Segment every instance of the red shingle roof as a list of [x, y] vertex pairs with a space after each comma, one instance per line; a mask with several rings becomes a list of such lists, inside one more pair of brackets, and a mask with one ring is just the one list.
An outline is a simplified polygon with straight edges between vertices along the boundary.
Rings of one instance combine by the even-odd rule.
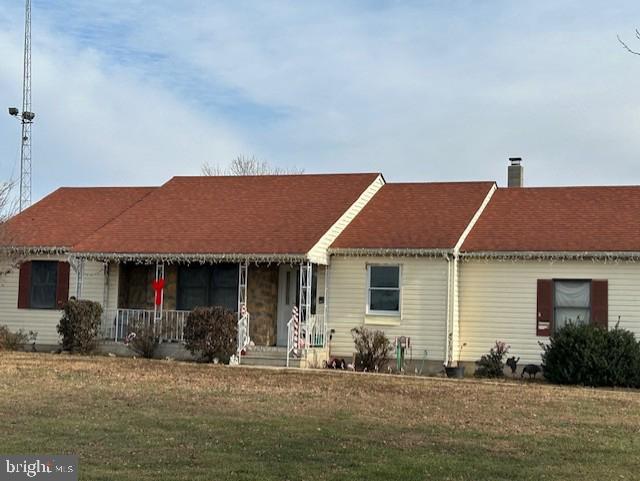
[[489, 204], [463, 245], [462, 251], [571, 251], [575, 252], [622, 251], [640, 251], [640, 186], [617, 186], [612, 187], [501, 188], [496, 191]]
[[0, 245], [26, 247], [70, 247], [95, 231], [103, 225], [117, 216], [155, 189], [151, 187], [107, 187], [103, 188], [60, 188], [12, 218], [2, 226]]
[[331, 248], [359, 249], [452, 249], [494, 184], [493, 182], [454, 182], [452, 183], [389, 183], [382, 188], [334, 242]]
[[305, 254], [374, 181], [380, 174], [344, 174], [220, 177], [175, 177], [134, 206], [74, 247], [76, 252], [97, 253], [223, 254]]

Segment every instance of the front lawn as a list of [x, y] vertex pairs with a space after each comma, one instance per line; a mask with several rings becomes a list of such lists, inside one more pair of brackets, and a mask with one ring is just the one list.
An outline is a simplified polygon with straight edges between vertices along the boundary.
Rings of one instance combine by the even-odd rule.
[[0, 450], [1, 454], [64, 453], [80, 455], [80, 480], [404, 480], [587, 480], [636, 479], [640, 468], [640, 392], [557, 387], [538, 383], [455, 381], [367, 374], [239, 368], [176, 362], [39, 354], [0, 353]]

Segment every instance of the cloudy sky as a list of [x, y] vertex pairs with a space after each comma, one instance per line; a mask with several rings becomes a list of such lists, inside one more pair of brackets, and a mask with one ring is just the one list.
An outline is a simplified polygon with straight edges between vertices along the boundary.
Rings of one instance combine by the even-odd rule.
[[[33, 108], [38, 118], [33, 130], [35, 199], [62, 185], [144, 185], [161, 183], [173, 175], [198, 174], [203, 162], [223, 165], [239, 154], [252, 155], [283, 167], [297, 166], [309, 172], [380, 171], [391, 181], [430, 181], [493, 179], [504, 185], [507, 157], [517, 155], [525, 158], [527, 185], [640, 183], [640, 57], [625, 52], [617, 42], [616, 33], [640, 49], [640, 41], [634, 41], [634, 28], [640, 25], [640, 1], [547, 1], [253, 1], [100, 0], [33, 0]], [[0, 0], [0, 105], [20, 105], [23, 22], [23, 0]], [[18, 123], [7, 115], [0, 115], [0, 179], [17, 175], [19, 158]]]

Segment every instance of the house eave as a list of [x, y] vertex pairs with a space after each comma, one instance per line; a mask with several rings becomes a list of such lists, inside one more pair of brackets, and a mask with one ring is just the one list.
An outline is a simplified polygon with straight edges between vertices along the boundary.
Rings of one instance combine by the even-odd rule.
[[357, 257], [368, 256], [397, 257], [429, 257], [436, 258], [441, 257], [445, 258], [453, 253], [453, 249], [405, 248], [329, 248], [329, 255], [353, 256]]
[[159, 262], [168, 263], [209, 263], [232, 262], [271, 263], [281, 264], [282, 263], [295, 263], [307, 261], [307, 256], [304, 254], [278, 253], [136, 253], [82, 252], [73, 252], [72, 256], [80, 259], [99, 261], [109, 261], [118, 263], [125, 262], [131, 262], [141, 264], [147, 264]]
[[38, 255], [50, 256], [61, 255], [69, 254], [69, 247], [63, 246], [15, 246], [9, 245], [9, 246], [0, 246], [0, 255], [7, 257], [18, 257]]
[[574, 260], [583, 261], [606, 262], [631, 261], [632, 262], [640, 261], [640, 251], [479, 251], [475, 252], [462, 252], [460, 255], [461, 260], [469, 260], [478, 259], [482, 260], [513, 261], [531, 260], [540, 261], [567, 261]]

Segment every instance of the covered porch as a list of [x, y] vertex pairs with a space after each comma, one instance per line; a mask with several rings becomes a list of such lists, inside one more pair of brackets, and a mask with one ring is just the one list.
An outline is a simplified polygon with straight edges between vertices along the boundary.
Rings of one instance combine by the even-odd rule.
[[[184, 341], [184, 327], [189, 314], [195, 307], [224, 306], [238, 315], [238, 347], [239, 357], [255, 346], [285, 349], [288, 356], [306, 348], [324, 348], [327, 340], [326, 325], [326, 299], [327, 285], [326, 266], [309, 262], [242, 260], [233, 262], [225, 260], [159, 260], [152, 262], [129, 259], [105, 259], [105, 279], [104, 310], [100, 333], [104, 341], [123, 342], [130, 333], [141, 326], [151, 326], [160, 343], [180, 343]], [[85, 259], [77, 257], [71, 265], [77, 272], [76, 297], [82, 298]]]

